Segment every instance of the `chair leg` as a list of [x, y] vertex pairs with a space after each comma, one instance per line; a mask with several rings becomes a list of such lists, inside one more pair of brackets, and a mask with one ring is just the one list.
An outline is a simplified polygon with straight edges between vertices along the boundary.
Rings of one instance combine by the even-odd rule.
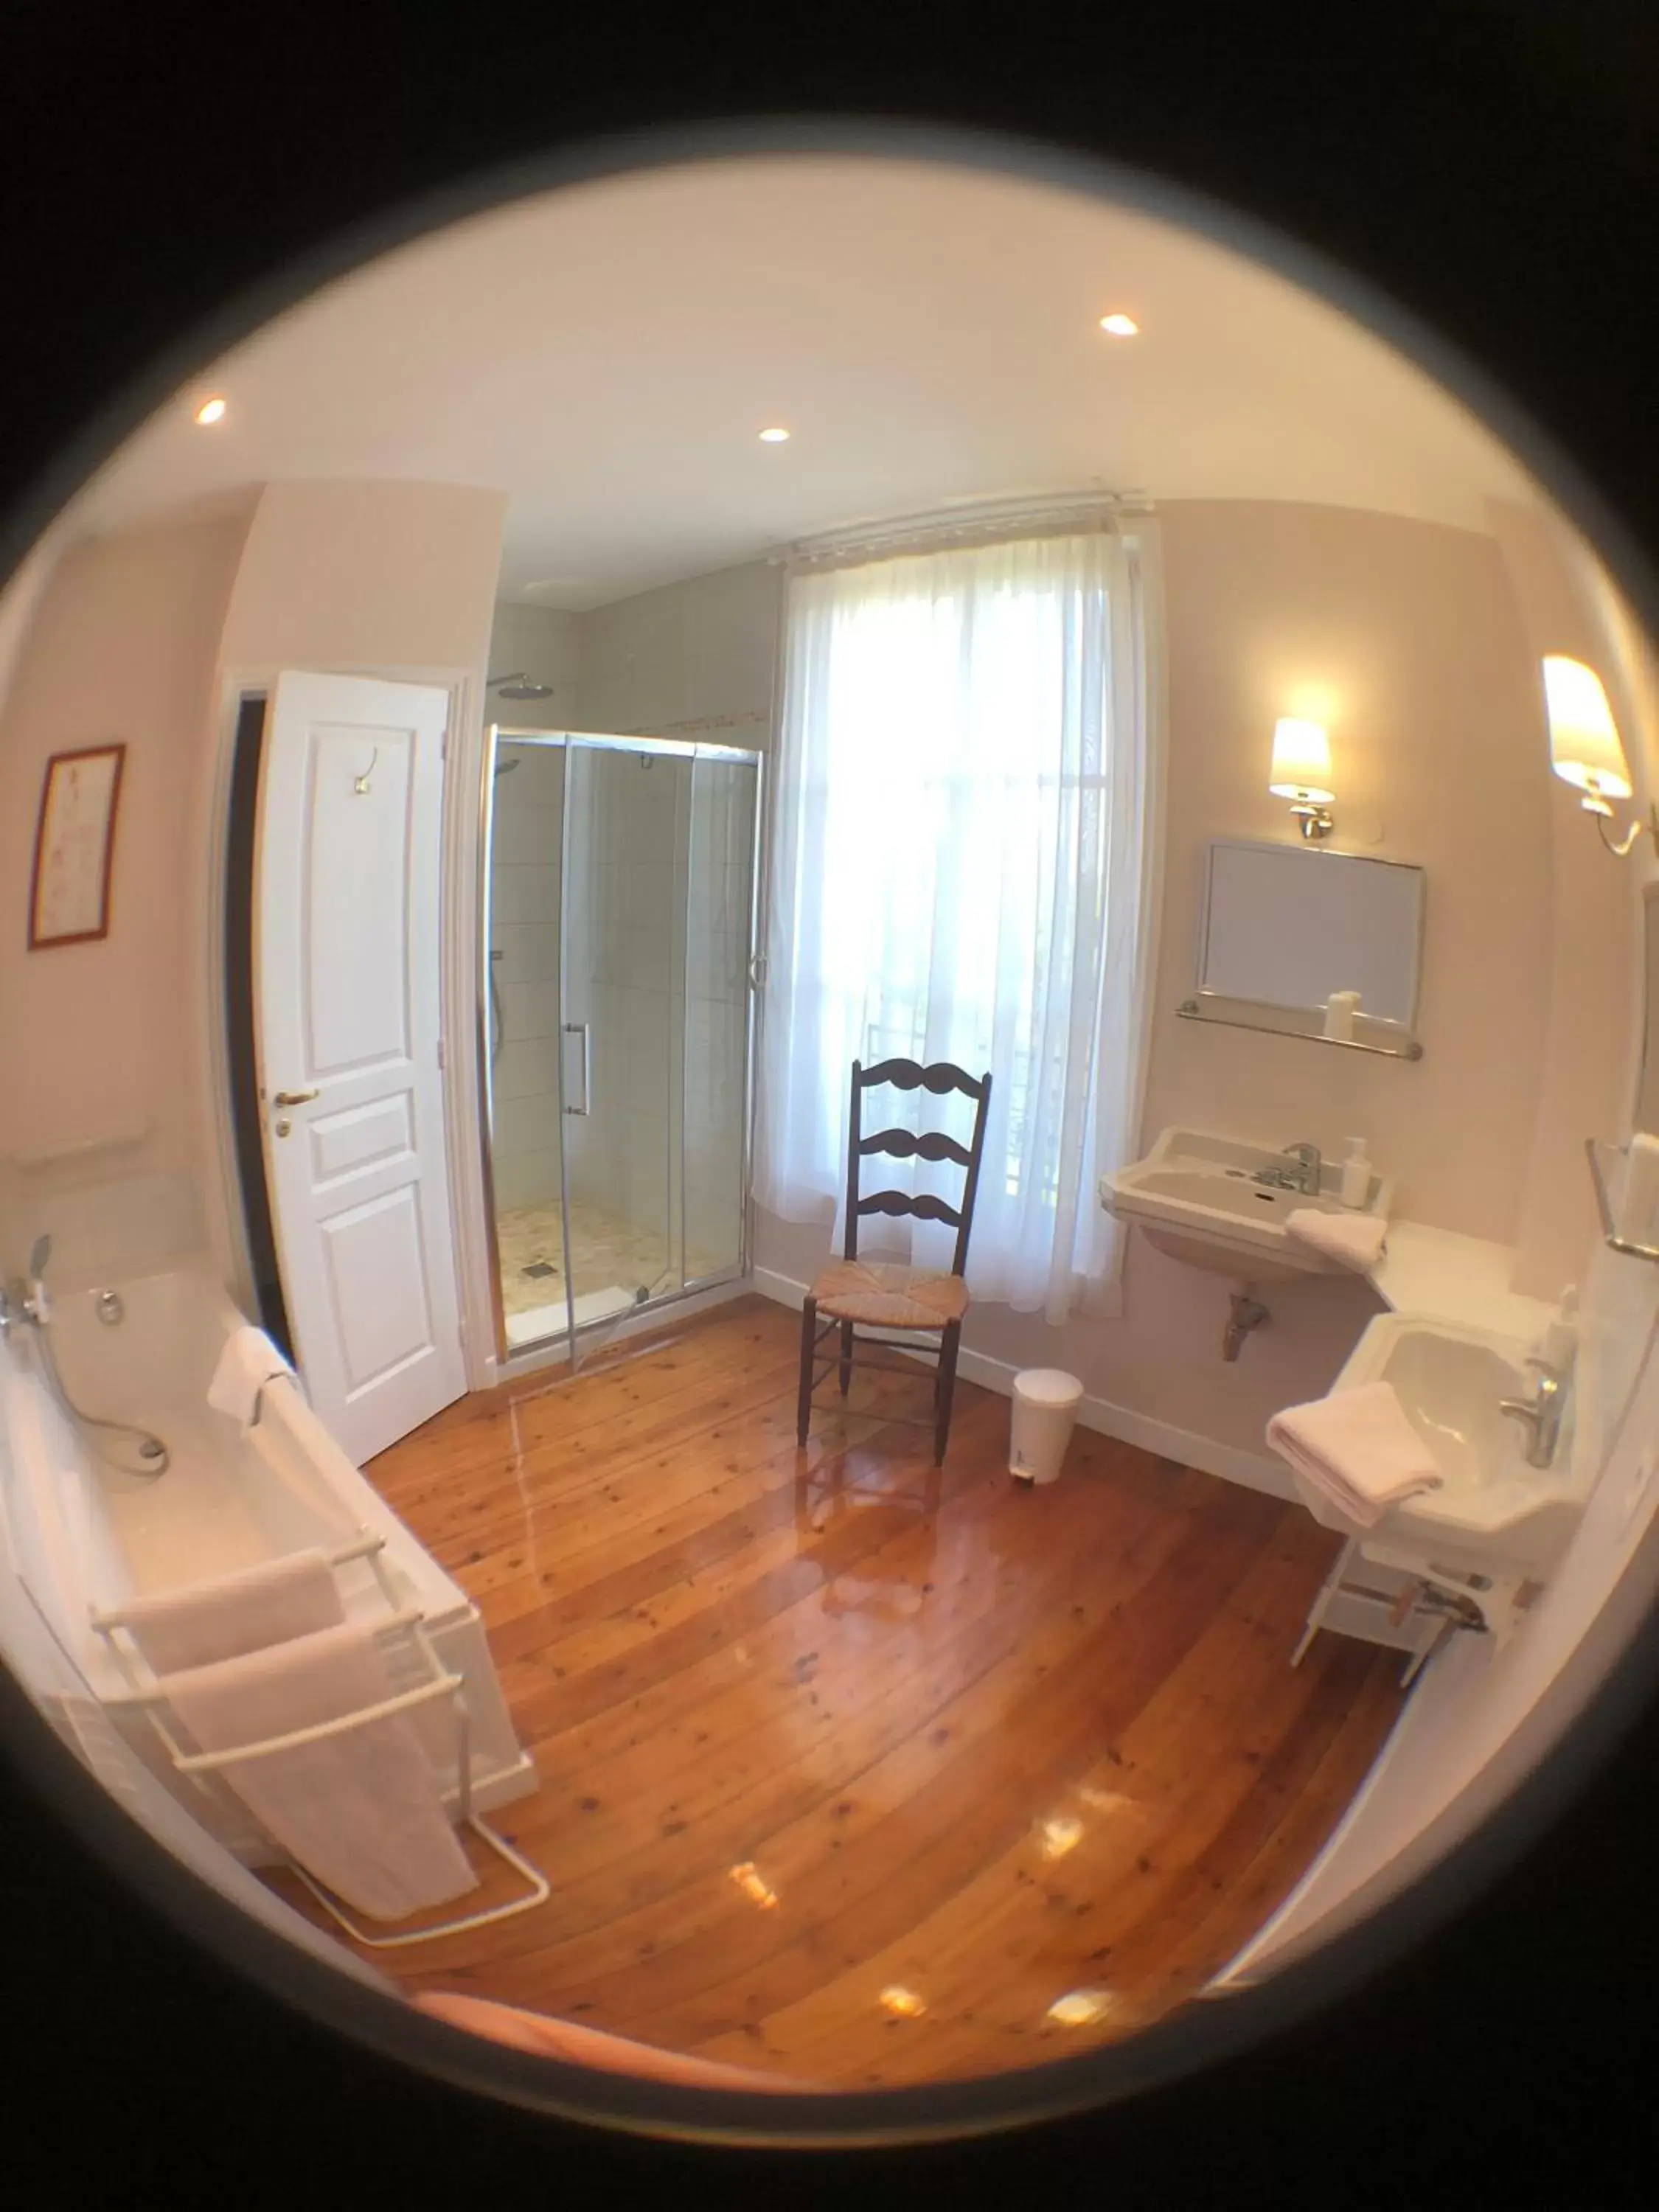
[[840, 1344], [839, 1387], [842, 1396], [848, 1395], [853, 1368], [854, 1324], [848, 1321], [841, 1324]]
[[938, 1374], [938, 1392], [934, 1446], [934, 1465], [943, 1463], [949, 1434], [961, 1323], [953, 1321], [945, 1327], [941, 1341]]
[[808, 1296], [803, 1305], [800, 1364], [798, 1403], [798, 1444], [804, 1446], [808, 1439], [811, 1406], [812, 1379], [817, 1317], [817, 1300]]

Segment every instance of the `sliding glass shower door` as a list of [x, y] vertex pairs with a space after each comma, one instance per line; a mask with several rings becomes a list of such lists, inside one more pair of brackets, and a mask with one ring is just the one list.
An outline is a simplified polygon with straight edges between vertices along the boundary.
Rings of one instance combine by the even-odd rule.
[[503, 1356], [538, 1349], [586, 1353], [626, 1315], [741, 1273], [744, 1261], [758, 757], [662, 740], [498, 730], [492, 732], [485, 968], [493, 989], [489, 1116]]
[[684, 905], [684, 844], [691, 763], [676, 756], [570, 740], [565, 816], [562, 1049], [567, 1273], [576, 1327], [605, 1320], [682, 1286], [678, 1218], [678, 1036], [684, 1012], [676, 984], [677, 921]]

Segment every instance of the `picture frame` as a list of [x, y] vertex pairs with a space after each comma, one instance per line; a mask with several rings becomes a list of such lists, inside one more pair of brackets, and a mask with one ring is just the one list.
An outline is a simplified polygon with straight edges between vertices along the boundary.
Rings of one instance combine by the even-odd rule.
[[54, 753], [46, 762], [31, 872], [27, 948], [33, 951], [100, 940], [108, 936], [115, 839], [126, 750], [125, 743], [112, 743]]

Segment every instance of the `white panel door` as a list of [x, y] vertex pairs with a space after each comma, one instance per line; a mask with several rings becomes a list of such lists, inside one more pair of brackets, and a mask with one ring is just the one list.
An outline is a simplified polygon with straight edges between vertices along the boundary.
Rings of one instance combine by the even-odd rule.
[[267, 718], [260, 789], [255, 958], [256, 1024], [266, 1170], [283, 1287], [299, 1364], [317, 1414], [360, 1465], [464, 1393], [465, 1382], [448, 1192], [440, 1036], [440, 934], [443, 739], [449, 699], [442, 689], [303, 672], [283, 672], [275, 686]]

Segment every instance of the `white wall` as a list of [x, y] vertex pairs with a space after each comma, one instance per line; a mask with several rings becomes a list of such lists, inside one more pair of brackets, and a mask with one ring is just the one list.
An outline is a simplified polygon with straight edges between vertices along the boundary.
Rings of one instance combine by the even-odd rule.
[[[1351, 1924], [1445, 1853], [1496, 1808], [1576, 1717], [1655, 1601], [1659, 1570], [1659, 1269], [1612, 1252], [1593, 1237], [1583, 1286], [1583, 1349], [1575, 1384], [1574, 1419], [1602, 1472], [1572, 1547], [1534, 1611], [1504, 1649], [1484, 1638], [1458, 1638], [1425, 1673], [1368, 1785], [1328, 1848], [1273, 1921], [1228, 1969], [1231, 1978], [1252, 1978]], [[1625, 970], [1629, 993], [1606, 993], [1601, 970], [1620, 951], [1643, 885], [1659, 878], [1659, 856], [1645, 838], [1627, 861], [1612, 860], [1576, 806], [1559, 824], [1560, 850], [1574, 830], [1579, 842], [1561, 871], [1603, 928], [1586, 945], [1577, 911], [1562, 916], [1563, 938], [1582, 957], [1559, 975], [1538, 1148], [1554, 1120], [1574, 1157], [1561, 1171], [1576, 1193], [1585, 1182], [1571, 1102], [1609, 1117], [1596, 1130], [1617, 1140], [1628, 1133], [1635, 1089], [1639, 989], [1659, 988], [1632, 957]], [[1625, 743], [1643, 813], [1659, 787], [1659, 666], [1627, 607], [1582, 541], [1510, 513], [1498, 519], [1535, 641], [1580, 653], [1602, 675]], [[1584, 1092], [1579, 1043], [1595, 1072], [1595, 1094]]]
[[[1553, 900], [1541, 1077], [1516, 1237], [1520, 1254], [1514, 1288], [1553, 1300], [1594, 1243], [1598, 1220], [1589, 1178], [1577, 1165], [1584, 1137], [1609, 1135], [1624, 1125], [1631, 1099], [1630, 1051], [1637, 1031], [1641, 925], [1636, 868], [1611, 863], [1571, 787], [1552, 775], [1548, 790]], [[1492, 525], [1534, 665], [1547, 653], [1565, 653], [1605, 670], [1615, 690], [1607, 635], [1573, 562], [1572, 544], [1565, 526], [1540, 510], [1493, 501]], [[1631, 707], [1622, 701], [1615, 712], [1626, 729], [1632, 727]]]
[[333, 480], [271, 483], [260, 493], [224, 626], [220, 657], [228, 671], [298, 668], [403, 676], [452, 669], [482, 679], [492, 622], [505, 495], [461, 485]]
[[746, 749], [769, 744], [783, 571], [765, 562], [753, 562], [658, 589], [592, 611], [581, 619], [580, 727], [617, 733], [697, 737]]
[[[0, 1028], [13, 1044], [0, 1096], [0, 1226], [11, 1266], [40, 1228], [52, 1232], [59, 1283], [145, 1267], [205, 1246], [231, 1279], [236, 1248], [216, 1146], [215, 857], [231, 678], [259, 682], [288, 665], [455, 684], [477, 711], [497, 573], [503, 495], [453, 486], [331, 483], [267, 485], [148, 526], [70, 544], [43, 582], [16, 656], [0, 728], [0, 877], [25, 900], [42, 770], [51, 751], [115, 738], [129, 744], [117, 834], [109, 939], [100, 943], [27, 953], [21, 927], [0, 945]], [[118, 1148], [23, 1174], [16, 1158], [106, 1136], [125, 1139]], [[477, 1173], [476, 1141], [457, 1160]]]
[[[0, 732], [0, 880], [10, 887], [14, 926], [0, 938], [0, 1031], [9, 1041], [5, 1085], [0, 1087], [0, 1188], [7, 1201], [5, 1259], [12, 1264], [42, 1229], [54, 1235], [58, 1280], [158, 1261], [202, 1243], [199, 1167], [211, 1151], [200, 1081], [198, 965], [204, 898], [197, 850], [211, 784], [216, 661], [219, 636], [250, 524], [246, 502], [242, 508], [83, 541], [64, 551], [42, 588], [16, 659]], [[45, 763], [53, 751], [109, 740], [128, 744], [116, 831], [109, 936], [100, 942], [27, 952], [23, 915]], [[18, 1158], [109, 1137], [120, 1146], [23, 1173]]]

